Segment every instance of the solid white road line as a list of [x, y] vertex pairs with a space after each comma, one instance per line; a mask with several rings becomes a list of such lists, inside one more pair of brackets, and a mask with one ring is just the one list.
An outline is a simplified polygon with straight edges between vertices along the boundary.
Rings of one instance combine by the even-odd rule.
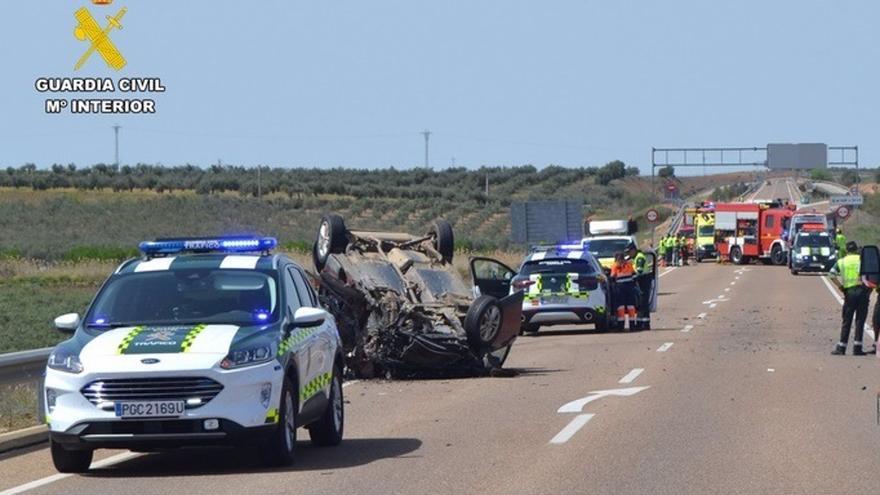
[[680, 331], [687, 333], [691, 331], [694, 327], [693, 325], [687, 325]]
[[591, 420], [594, 414], [579, 414], [573, 419], [555, 436], [550, 441], [551, 444], [564, 444], [585, 425]]
[[[15, 495], [43, 486], [53, 483], [72, 476], [72, 474], [60, 473], [14, 487], [0, 492], [0, 495]], [[91, 469], [97, 469], [105, 467], [136, 457], [143, 455], [143, 454], [131, 452], [127, 452], [91, 463]]]
[[[838, 292], [834, 286], [829, 282], [828, 277], [824, 275], [820, 277], [823, 282], [833, 296], [841, 306], [844, 304], [844, 299]], [[878, 336], [874, 334], [874, 330], [869, 327], [868, 321], [866, 321], [864, 328], [864, 333], [872, 338], [876, 342]]]
[[674, 344], [673, 342], [666, 342], [659, 347], [656, 352], [665, 352], [669, 350]]
[[667, 274], [676, 269], [678, 267], [670, 267], [669, 269], [659, 274], [658, 278], [662, 277]]
[[707, 315], [707, 313], [701, 313], [696, 317], [699, 319], [705, 319], [705, 318]]
[[713, 303], [709, 305], [710, 310], [711, 309], [714, 309], [717, 305], [717, 303]]
[[632, 383], [644, 370], [643, 368], [634, 368], [629, 373], [619, 380], [619, 383], [624, 384]]

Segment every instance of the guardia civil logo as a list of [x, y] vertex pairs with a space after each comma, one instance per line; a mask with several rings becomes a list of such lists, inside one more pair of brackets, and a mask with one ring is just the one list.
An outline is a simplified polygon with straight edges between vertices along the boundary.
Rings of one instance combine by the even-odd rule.
[[[77, 40], [88, 43], [88, 47], [75, 64], [74, 70], [78, 70], [89, 61], [92, 55], [96, 52], [107, 66], [117, 71], [121, 70], [127, 62], [109, 36], [114, 29], [122, 30], [122, 19], [128, 10], [124, 6], [114, 15], [106, 15], [106, 25], [102, 28], [90, 11], [85, 6], [73, 13], [77, 23], [74, 29], [74, 35]], [[94, 5], [105, 6], [112, 4], [112, 0], [93, 0]]]

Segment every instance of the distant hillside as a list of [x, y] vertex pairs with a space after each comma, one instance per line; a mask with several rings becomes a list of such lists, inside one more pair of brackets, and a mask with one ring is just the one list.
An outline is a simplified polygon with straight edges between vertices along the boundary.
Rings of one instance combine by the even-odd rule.
[[[311, 244], [320, 215], [331, 210], [342, 214], [350, 227], [423, 232], [433, 218], [444, 217], [454, 224], [459, 247], [481, 249], [508, 248], [510, 202], [534, 199], [576, 199], [586, 203], [585, 216], [618, 217], [639, 214], [658, 201], [650, 195], [650, 178], [626, 176], [638, 172], [618, 161], [602, 167], [571, 168], [489, 167], [473, 170], [458, 168], [442, 170], [263, 169], [258, 176], [256, 170], [237, 167], [163, 167], [143, 165], [119, 168], [101, 165], [83, 169], [58, 166], [46, 171], [27, 166], [0, 172], [0, 253], [50, 259], [124, 257], [140, 240], [161, 236], [214, 235], [221, 233], [257, 232], [274, 235], [291, 248], [302, 249]], [[721, 176], [676, 179], [684, 195], [751, 178], [751, 174], [728, 174]], [[485, 195], [486, 177], [489, 182], [489, 195]]]

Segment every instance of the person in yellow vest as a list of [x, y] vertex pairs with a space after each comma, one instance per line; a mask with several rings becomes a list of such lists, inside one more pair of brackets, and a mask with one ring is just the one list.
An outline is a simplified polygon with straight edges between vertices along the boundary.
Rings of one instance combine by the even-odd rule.
[[840, 280], [845, 296], [842, 312], [842, 322], [840, 339], [831, 354], [836, 355], [844, 355], [848, 343], [850, 330], [855, 316], [855, 332], [853, 344], [853, 355], [862, 357], [865, 353], [862, 348], [862, 341], [865, 322], [867, 317], [870, 293], [868, 287], [864, 284], [860, 274], [861, 257], [858, 253], [858, 246], [854, 241], [846, 242], [846, 256], [838, 260], [831, 272], [837, 274]]
[[636, 308], [637, 312], [636, 321], [636, 328], [640, 330], [650, 330], [650, 299], [653, 289], [653, 266], [648, 265], [648, 259], [644, 252], [639, 249], [634, 243], [630, 243], [627, 248], [627, 256], [632, 260], [635, 271], [638, 294]]
[[841, 227], [836, 229], [835, 241], [838, 251], [838, 259], [842, 259], [846, 254], [847, 237], [842, 233]]

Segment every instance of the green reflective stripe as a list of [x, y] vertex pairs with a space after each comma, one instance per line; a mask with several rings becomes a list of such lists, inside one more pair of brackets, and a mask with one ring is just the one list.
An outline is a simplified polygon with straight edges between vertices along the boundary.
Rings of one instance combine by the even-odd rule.
[[644, 273], [646, 268], [647, 258], [643, 252], [639, 251], [636, 255], [634, 259], [634, 266], [637, 272], [640, 274]]
[[603, 306], [597, 306], [595, 309], [598, 314], [604, 314], [606, 310], [607, 309]]
[[319, 375], [314, 378], [304, 387], [300, 390], [300, 399], [302, 403], [315, 395], [330, 384], [332, 377], [332, 373], [328, 372]]
[[117, 351], [118, 354], [124, 354], [133, 340], [137, 337], [137, 335], [143, 331], [144, 327], [140, 326], [132, 329], [123, 339], [118, 346]]
[[280, 413], [278, 408], [272, 408], [267, 411], [266, 417], [264, 423], [267, 424], [274, 424], [279, 422], [280, 418]]
[[860, 277], [860, 256], [856, 254], [851, 254], [838, 261], [839, 271], [842, 278], [842, 285], [844, 289], [848, 289], [857, 286], [861, 284]]
[[180, 352], [188, 352], [192, 344], [195, 339], [207, 326], [206, 324], [199, 324], [194, 327], [184, 338], [181, 344]]
[[312, 328], [307, 328], [301, 329], [293, 333], [285, 339], [284, 339], [279, 342], [278, 352], [279, 358], [285, 354], [290, 350], [305, 340], [315, 332], [319, 327], [314, 327]]

